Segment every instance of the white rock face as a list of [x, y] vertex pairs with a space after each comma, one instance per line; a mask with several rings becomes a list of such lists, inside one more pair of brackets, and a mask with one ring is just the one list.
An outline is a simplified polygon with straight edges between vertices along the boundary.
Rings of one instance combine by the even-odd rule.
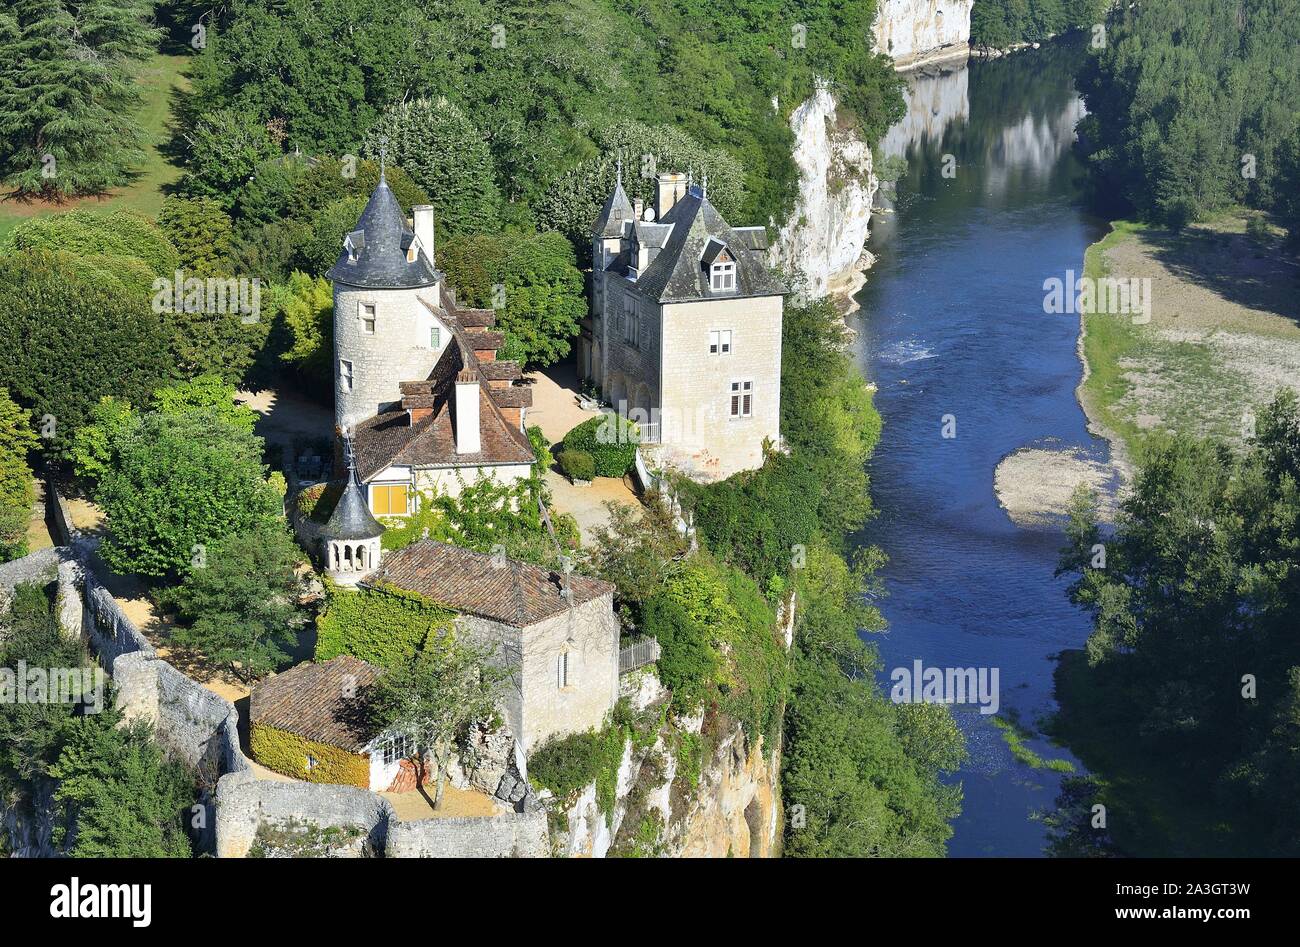
[[873, 172], [871, 147], [859, 138], [853, 128], [840, 128], [834, 96], [823, 86], [793, 112], [789, 123], [797, 141], [792, 156], [800, 171], [799, 196], [793, 212], [770, 251], [772, 265], [803, 275], [803, 296], [815, 297], [827, 294], [849, 298], [862, 284], [860, 263], [868, 236], [872, 204], [879, 182]]
[[973, 0], [881, 0], [873, 30], [875, 51], [889, 55], [900, 65], [916, 62], [945, 47], [964, 53], [970, 37], [970, 23]]

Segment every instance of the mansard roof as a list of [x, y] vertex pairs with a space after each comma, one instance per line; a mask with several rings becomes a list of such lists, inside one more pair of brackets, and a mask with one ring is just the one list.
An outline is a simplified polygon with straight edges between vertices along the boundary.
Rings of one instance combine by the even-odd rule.
[[408, 261], [407, 254], [415, 236], [407, 224], [402, 208], [383, 176], [359, 218], [355, 229], [346, 236], [344, 246], [336, 262], [326, 275], [331, 280], [353, 286], [374, 289], [402, 289], [432, 286], [440, 280], [431, 260], [431, 248], [421, 248], [414, 261]]
[[591, 228], [592, 235], [611, 238], [623, 236], [624, 222], [634, 220], [634, 210], [624, 190], [620, 179], [616, 184], [614, 191], [610, 194]]
[[[661, 303], [683, 302], [722, 298], [786, 295], [790, 291], [769, 270], [766, 260], [766, 235], [759, 236], [760, 228], [732, 228], [708, 200], [701, 188], [694, 185], [651, 229], [638, 226], [636, 233], [646, 235], [651, 258], [639, 274], [635, 284], [637, 292]], [[736, 260], [736, 289], [725, 291], [713, 291], [705, 257], [713, 245], [723, 245]], [[623, 273], [630, 261], [621, 255], [609, 268]]]
[[513, 559], [500, 562], [496, 557], [433, 540], [423, 540], [387, 555], [379, 569], [362, 581], [363, 585], [381, 587], [386, 584], [417, 594], [463, 613], [475, 615], [519, 628], [524, 628], [563, 612], [570, 608], [570, 601], [562, 593], [566, 585], [572, 591], [572, 605], [579, 605], [613, 592], [614, 586], [599, 579], [575, 574], [563, 576], [558, 572]]

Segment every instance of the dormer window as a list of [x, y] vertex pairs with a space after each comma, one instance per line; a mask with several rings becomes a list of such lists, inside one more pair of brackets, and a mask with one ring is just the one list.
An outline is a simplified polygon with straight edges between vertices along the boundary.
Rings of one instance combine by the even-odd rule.
[[700, 263], [709, 273], [711, 290], [715, 292], [728, 292], [736, 290], [736, 260], [723, 240], [713, 237], [707, 242], [701, 255]]
[[711, 289], [715, 291], [731, 291], [735, 289], [735, 262], [719, 262], [713, 264], [710, 271], [711, 275]]
[[344, 247], [347, 254], [347, 262], [353, 264], [357, 262], [360, 254], [365, 244], [364, 231], [355, 231], [348, 234], [345, 238], [344, 243]]

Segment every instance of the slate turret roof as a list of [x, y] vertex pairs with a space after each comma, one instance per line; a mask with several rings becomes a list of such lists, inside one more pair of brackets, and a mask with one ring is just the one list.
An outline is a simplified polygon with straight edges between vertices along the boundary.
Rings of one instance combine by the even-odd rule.
[[[703, 187], [693, 187], [657, 222], [635, 222], [623, 251], [612, 260], [606, 271], [626, 275], [632, 260], [632, 244], [638, 244], [647, 251], [648, 263], [638, 274], [635, 284], [637, 293], [661, 303], [696, 301], [717, 298], [739, 298], [788, 294], [789, 290], [768, 268], [766, 258], [768, 243], [766, 232], [762, 227], [732, 228], [708, 200]], [[713, 291], [708, 265], [724, 248], [736, 263], [736, 289], [724, 291]], [[617, 189], [605, 206], [610, 207], [619, 193]], [[603, 211], [593, 231], [606, 219]]]
[[353, 540], [372, 539], [381, 535], [385, 529], [370, 512], [359, 480], [350, 437], [345, 434], [344, 445], [348, 469], [347, 480], [344, 490], [329, 518], [319, 535], [324, 540]]
[[439, 276], [428, 256], [429, 248], [417, 254], [415, 260], [408, 262], [407, 255], [414, 237], [400, 206], [385, 178], [381, 176], [380, 182], [371, 196], [354, 229], [345, 237], [345, 244], [335, 264], [326, 274], [329, 279], [352, 286], [375, 289], [397, 289], [427, 287], [438, 283]]
[[634, 209], [623, 188], [620, 175], [614, 190], [606, 201], [591, 229], [592, 236], [612, 238], [623, 236], [625, 222], [634, 220]]

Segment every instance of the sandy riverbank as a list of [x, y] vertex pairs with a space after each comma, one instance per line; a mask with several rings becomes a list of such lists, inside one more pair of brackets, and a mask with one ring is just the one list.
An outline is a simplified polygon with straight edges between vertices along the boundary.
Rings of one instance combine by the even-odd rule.
[[1255, 416], [1284, 386], [1300, 391], [1300, 266], [1283, 248], [1279, 233], [1248, 233], [1249, 212], [1238, 212], [1176, 232], [1121, 221], [1088, 251], [1085, 272], [1092, 278], [1149, 279], [1152, 303], [1150, 323], [1135, 324], [1131, 316], [1096, 311], [1082, 316], [1078, 347], [1083, 373], [1076, 393], [1092, 433], [1109, 441], [1112, 456], [1108, 465], [1071, 452], [1019, 450], [1002, 461], [995, 476], [998, 499], [1015, 522], [1035, 525], [1061, 518], [1074, 485], [1109, 483], [1102, 493], [1104, 519], [1132, 482], [1143, 441], [1155, 430], [1215, 439], [1239, 450], [1251, 434]]

